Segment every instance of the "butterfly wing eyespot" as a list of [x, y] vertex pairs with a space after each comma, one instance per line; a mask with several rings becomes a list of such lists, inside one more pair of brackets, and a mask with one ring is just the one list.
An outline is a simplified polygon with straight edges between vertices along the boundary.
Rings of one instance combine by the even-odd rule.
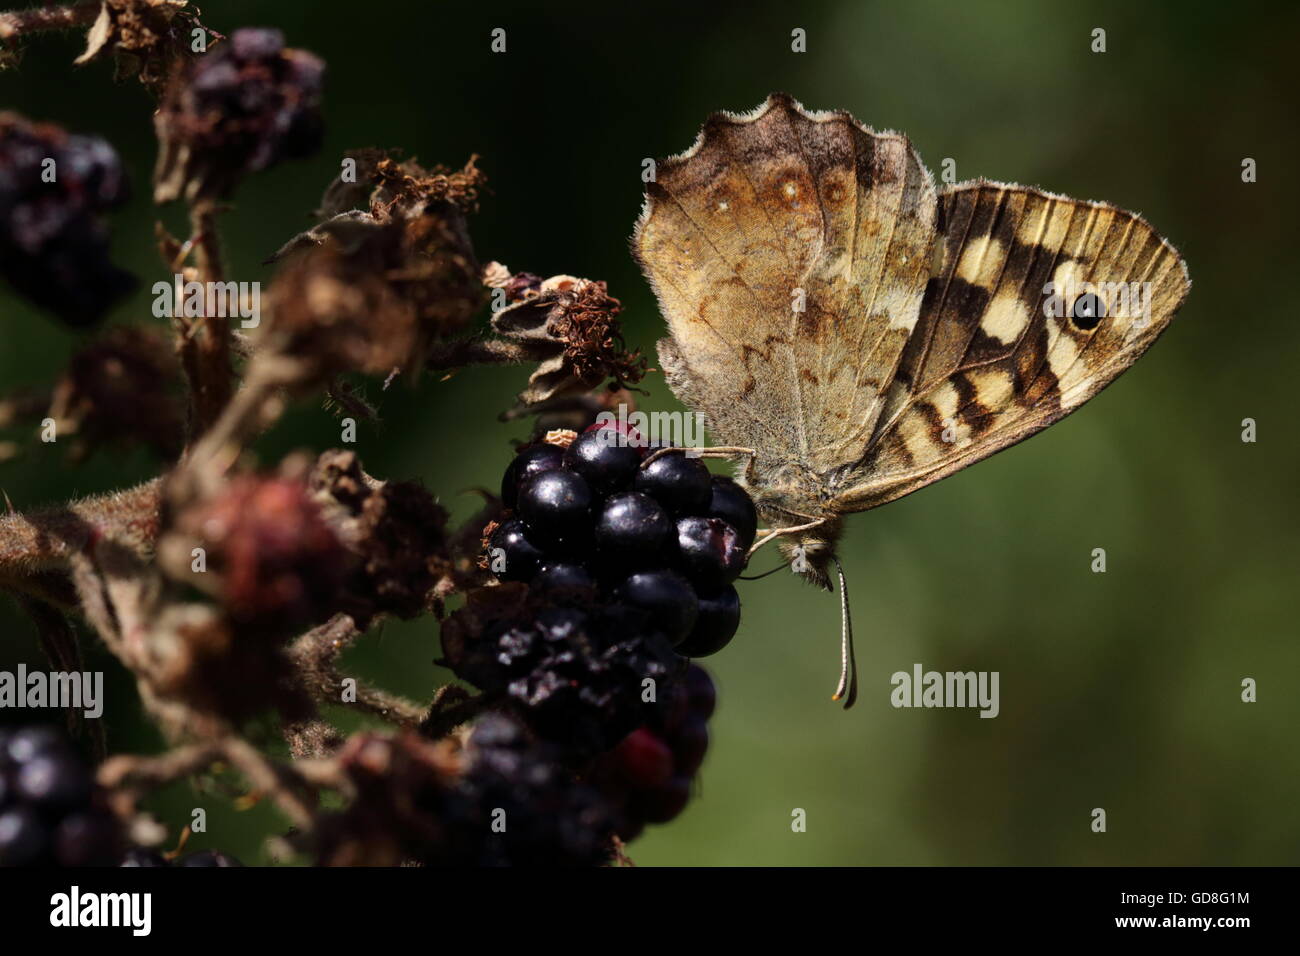
[[1071, 319], [1075, 327], [1079, 329], [1089, 331], [1097, 327], [1100, 322], [1107, 316], [1107, 308], [1103, 299], [1095, 293], [1087, 292], [1075, 299], [1071, 312]]

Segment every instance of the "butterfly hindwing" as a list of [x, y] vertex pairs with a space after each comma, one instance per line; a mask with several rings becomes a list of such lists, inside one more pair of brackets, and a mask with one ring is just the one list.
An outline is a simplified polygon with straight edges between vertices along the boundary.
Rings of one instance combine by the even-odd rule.
[[928, 284], [919, 320], [886, 395], [884, 414], [877, 419], [865, 455], [841, 476], [847, 487], [835, 500], [836, 511], [857, 511], [893, 500], [1022, 440], [1065, 416], [1110, 383], [1140, 355], [1166, 327], [1191, 286], [1183, 259], [1141, 217], [1106, 204], [1080, 201], [1020, 186], [975, 181], [941, 191], [942, 266]]

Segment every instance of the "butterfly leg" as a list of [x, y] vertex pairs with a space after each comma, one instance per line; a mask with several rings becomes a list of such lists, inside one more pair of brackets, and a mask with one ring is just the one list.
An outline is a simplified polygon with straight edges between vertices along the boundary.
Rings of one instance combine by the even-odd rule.
[[772, 529], [766, 532], [749, 549], [748, 556], [752, 557], [757, 550], [770, 541], [780, 536], [805, 531], [820, 526], [826, 522], [826, 518], [820, 518], [809, 522], [794, 526]]
[[716, 446], [705, 448], [693, 448], [675, 446], [657, 449], [643, 461], [642, 467], [648, 466], [652, 462], [668, 454], [676, 453], [690, 454], [694, 457], [711, 458], [723, 458], [748, 457], [752, 460], [756, 455], [755, 449], [738, 446]]

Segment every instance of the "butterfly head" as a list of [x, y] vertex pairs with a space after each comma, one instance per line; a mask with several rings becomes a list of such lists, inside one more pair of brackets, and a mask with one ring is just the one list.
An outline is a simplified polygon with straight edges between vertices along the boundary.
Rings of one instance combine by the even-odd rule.
[[831, 571], [836, 547], [841, 531], [841, 521], [837, 518], [828, 518], [815, 527], [778, 538], [778, 547], [783, 557], [792, 570], [803, 575], [808, 582], [824, 590], [832, 590]]

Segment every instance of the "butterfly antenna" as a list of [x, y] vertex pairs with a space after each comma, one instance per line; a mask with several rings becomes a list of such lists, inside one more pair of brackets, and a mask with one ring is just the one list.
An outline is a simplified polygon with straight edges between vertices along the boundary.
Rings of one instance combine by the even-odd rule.
[[845, 576], [842, 566], [838, 558], [831, 555], [837, 569], [842, 612], [841, 651], [841, 674], [833, 700], [845, 699], [843, 706], [845, 710], [853, 706], [857, 697], [857, 672], [853, 640], [850, 609]]

